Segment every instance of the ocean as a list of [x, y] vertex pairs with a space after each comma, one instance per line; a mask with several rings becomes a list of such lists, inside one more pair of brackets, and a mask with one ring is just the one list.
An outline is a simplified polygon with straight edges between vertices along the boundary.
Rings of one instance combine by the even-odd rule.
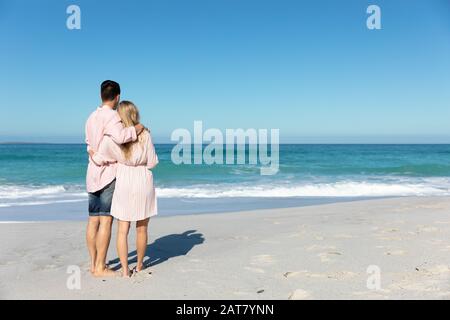
[[[279, 173], [269, 176], [261, 176], [259, 165], [174, 165], [171, 160], [172, 145], [160, 144], [155, 146], [161, 163], [153, 170], [161, 211], [165, 214], [174, 214], [245, 210], [269, 207], [278, 207], [365, 198], [401, 196], [450, 196], [450, 145], [302, 145], [288, 144], [280, 145], [279, 156]], [[0, 149], [0, 219], [13, 219], [15, 214], [29, 212], [28, 219], [36, 212], [44, 212], [53, 205], [60, 211], [70, 207], [72, 214], [79, 211], [78, 217], [86, 217], [85, 209], [86, 203], [85, 180], [87, 157], [84, 144], [1, 144]], [[65, 215], [60, 212], [57, 217], [64, 219]]]

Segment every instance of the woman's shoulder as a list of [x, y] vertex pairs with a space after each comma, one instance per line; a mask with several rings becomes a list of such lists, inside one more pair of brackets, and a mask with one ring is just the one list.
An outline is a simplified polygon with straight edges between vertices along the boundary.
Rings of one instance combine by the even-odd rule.
[[109, 144], [107, 145], [114, 143], [115, 145], [115, 143], [111, 136], [107, 135], [104, 135], [102, 139], [102, 143]]
[[147, 141], [150, 137], [150, 130], [147, 128], [143, 130], [142, 134], [143, 138], [145, 138]]

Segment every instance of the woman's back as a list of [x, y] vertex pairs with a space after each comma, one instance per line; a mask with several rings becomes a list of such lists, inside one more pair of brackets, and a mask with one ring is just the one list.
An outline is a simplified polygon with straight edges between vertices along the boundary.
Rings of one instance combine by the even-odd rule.
[[99, 149], [99, 160], [108, 162], [116, 161], [121, 164], [129, 166], [145, 166], [150, 169], [154, 167], [158, 163], [158, 159], [152, 141], [149, 131], [145, 130], [139, 136], [137, 141], [130, 144], [128, 151], [126, 146], [118, 146], [110, 137], [106, 136], [104, 137]]
[[111, 209], [111, 215], [117, 219], [124, 221], [140, 221], [157, 214], [157, 202], [153, 180], [153, 176], [152, 172], [148, 170], [156, 166], [158, 160], [149, 131], [144, 131], [136, 142], [130, 145], [129, 150], [116, 144], [111, 138], [105, 136], [100, 146], [99, 156], [104, 161], [117, 161], [119, 164], [117, 168], [115, 189]]

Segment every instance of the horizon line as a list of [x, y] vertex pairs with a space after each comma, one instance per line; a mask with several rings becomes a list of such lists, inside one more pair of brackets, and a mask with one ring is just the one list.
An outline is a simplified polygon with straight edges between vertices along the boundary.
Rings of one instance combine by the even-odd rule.
[[[448, 142], [280, 142], [279, 145], [450, 145], [450, 141]], [[12, 141], [10, 142], [0, 142], [0, 145], [86, 145], [86, 143], [80, 142], [16, 142]], [[154, 145], [178, 145], [178, 143], [172, 142], [155, 142]], [[255, 144], [245, 143], [247, 144], [233, 144], [236, 145], [259, 145]], [[221, 144], [214, 144], [204, 143], [203, 146], [210, 145], [219, 145]], [[193, 144], [180, 144], [183, 145], [189, 145], [193, 146], [198, 144], [191, 143]], [[221, 145], [226, 145], [225, 143]], [[269, 145], [271, 143], [266, 143]]]

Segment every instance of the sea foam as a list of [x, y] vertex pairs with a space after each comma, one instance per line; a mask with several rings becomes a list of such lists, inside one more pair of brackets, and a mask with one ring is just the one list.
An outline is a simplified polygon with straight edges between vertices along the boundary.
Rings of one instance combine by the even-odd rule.
[[213, 185], [183, 188], [163, 188], [157, 189], [157, 193], [158, 197], [172, 198], [181, 197], [193, 198], [254, 197], [359, 197], [401, 196], [445, 196], [450, 195], [450, 186], [448, 182], [444, 185], [440, 184], [439, 186], [431, 183], [410, 183], [400, 184], [380, 183], [358, 182], [337, 182], [335, 183], [324, 183], [286, 186], [278, 186], [262, 185], [258, 186], [220, 185]]

